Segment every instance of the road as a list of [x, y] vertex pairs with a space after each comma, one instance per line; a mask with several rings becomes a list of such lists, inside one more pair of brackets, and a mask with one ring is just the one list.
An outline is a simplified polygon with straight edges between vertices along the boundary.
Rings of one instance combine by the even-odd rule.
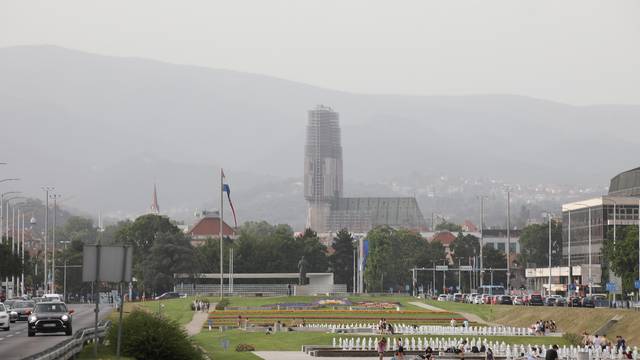
[[[20, 321], [12, 324], [9, 332], [0, 330], [0, 359], [7, 360], [21, 359], [47, 349], [69, 338], [62, 333], [58, 334], [38, 334], [34, 337], [28, 337], [26, 321]], [[73, 320], [73, 327], [74, 333], [84, 328], [93, 326], [94, 322], [94, 313], [95, 305], [85, 304], [68, 304], [68, 309], [74, 309]], [[110, 314], [113, 309], [111, 305], [100, 305], [100, 319], [104, 319]]]

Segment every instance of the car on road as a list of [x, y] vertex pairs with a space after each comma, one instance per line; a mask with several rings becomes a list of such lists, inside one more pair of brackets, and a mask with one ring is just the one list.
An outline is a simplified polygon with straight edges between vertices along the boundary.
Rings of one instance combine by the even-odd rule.
[[456, 293], [455, 292], [453, 301], [456, 302], [463, 302], [464, 296], [462, 293]]
[[509, 295], [499, 295], [497, 299], [497, 304], [506, 305], [513, 305], [513, 301], [511, 296]]
[[59, 294], [44, 294], [43, 297], [43, 301], [46, 302], [59, 302], [63, 301], [63, 296]]
[[580, 297], [576, 296], [573, 296], [569, 298], [567, 302], [569, 307], [581, 307], [581, 301]]
[[445, 294], [440, 294], [437, 299], [437, 301], [441, 301], [442, 302], [447, 301], [447, 295]]
[[10, 299], [3, 302], [4, 305], [8, 314], [9, 314], [9, 319], [11, 323], [13, 323], [17, 320], [15, 320], [15, 316], [12, 317], [11, 315], [11, 311], [13, 307], [13, 305], [19, 300], [15, 299]]
[[11, 318], [15, 321], [27, 320], [28, 317], [33, 310], [35, 306], [35, 302], [30, 300], [23, 300], [17, 301], [13, 304], [11, 311]]
[[3, 305], [5, 304], [0, 303], [0, 326], [3, 330], [8, 331], [10, 330], [10, 326], [9, 313], [7, 312], [7, 308]]
[[476, 295], [475, 295], [472, 302], [474, 304], [480, 304], [484, 303], [482, 301], [482, 295], [480, 294]]
[[529, 302], [528, 302], [530, 306], [544, 306], [544, 301], [541, 295], [539, 294], [532, 294], [529, 298]]
[[68, 310], [66, 304], [62, 302], [42, 302], [37, 304], [28, 319], [28, 336], [30, 337], [34, 336], [38, 333], [50, 333], [63, 332], [67, 335], [72, 335], [72, 318], [73, 310]]

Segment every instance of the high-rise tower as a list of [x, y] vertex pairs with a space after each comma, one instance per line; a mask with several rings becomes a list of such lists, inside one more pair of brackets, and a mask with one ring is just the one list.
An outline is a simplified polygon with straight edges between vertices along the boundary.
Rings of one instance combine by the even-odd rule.
[[307, 226], [318, 232], [325, 232], [328, 228], [329, 219], [332, 203], [343, 196], [343, 172], [341, 140], [339, 122], [339, 114], [328, 107], [319, 104], [315, 109], [308, 111], [308, 122], [306, 132], [306, 138], [304, 168], [304, 175], [305, 197], [308, 203], [308, 209]]

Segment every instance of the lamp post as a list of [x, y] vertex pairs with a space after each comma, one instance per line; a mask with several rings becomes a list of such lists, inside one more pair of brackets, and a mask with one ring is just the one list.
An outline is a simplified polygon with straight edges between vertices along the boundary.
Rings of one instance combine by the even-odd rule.
[[[6, 211], [7, 217], [5, 233], [8, 238], [9, 230], [9, 207], [11, 200], [24, 199], [26, 198], [23, 196], [14, 196], [6, 199]], [[11, 250], [12, 248], [12, 255], [14, 254], [15, 234], [15, 207], [12, 207], [13, 214], [12, 235]], [[7, 290], [8, 288], [9, 277], [7, 276], [5, 279], [5, 284], [7, 284]], [[15, 279], [15, 277], [12, 277], [12, 284]]]
[[59, 194], [51, 194], [50, 196], [53, 200], [54, 204], [53, 211], [53, 217], [52, 240], [52, 263], [51, 267], [52, 281], [52, 293], [55, 293], [55, 284], [56, 286], [55, 277], [55, 266], [56, 244], [56, 229], [57, 207], [57, 199], [62, 196]]
[[484, 223], [484, 199], [489, 197], [485, 195], [481, 195], [477, 197], [479, 197], [480, 201], [480, 287], [484, 286], [483, 281], [484, 274], [483, 259], [483, 255], [484, 239], [483, 235]]
[[10, 192], [5, 192], [1, 194], [0, 195], [0, 244], [4, 241], [2, 237], [4, 228], [4, 197], [8, 195], [22, 193], [18, 191], [8, 191]]
[[546, 213], [548, 220], [548, 273], [549, 271], [548, 278], [548, 296], [552, 295], [551, 294], [551, 281], [552, 259], [551, 261], [552, 253], [552, 229], [551, 225], [552, 219], [553, 214], [549, 211], [547, 209]]
[[506, 187], [507, 195], [507, 240], [506, 253], [507, 271], [507, 275], [506, 284], [507, 294], [510, 294], [510, 277], [511, 273], [510, 271], [511, 267], [510, 258], [510, 215], [510, 187]]
[[63, 252], [64, 256], [63, 275], [63, 297], [65, 302], [67, 302], [67, 296], [66, 292], [67, 284], [67, 255], [68, 257], [67, 250], [67, 244], [71, 243], [69, 242], [71, 241], [66, 240], [59, 242], [64, 245], [64, 249]]
[[44, 239], [44, 293], [47, 294], [49, 293], [48, 268], [47, 241], [48, 243], [48, 220], [49, 198], [49, 192], [55, 189], [54, 187], [48, 186], [43, 186], [42, 189], [45, 193], [45, 204]]

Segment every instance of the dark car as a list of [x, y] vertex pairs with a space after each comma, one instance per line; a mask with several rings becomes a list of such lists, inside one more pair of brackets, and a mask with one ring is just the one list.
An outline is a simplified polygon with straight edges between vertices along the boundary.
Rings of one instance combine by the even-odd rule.
[[530, 306], [544, 306], [544, 301], [541, 295], [536, 294], [532, 294], [534, 295], [531, 295], [528, 302]]
[[581, 302], [581, 307], [592, 308], [596, 307], [595, 306], [595, 301], [593, 297], [587, 296], [588, 297], [584, 297]]
[[507, 295], [500, 295], [497, 300], [497, 304], [508, 305], [513, 305], [513, 301], [511, 296]]
[[568, 306], [573, 307], [581, 307], [581, 299], [575, 295], [568, 300]]
[[21, 301], [16, 301], [13, 305], [11, 311], [12, 318], [18, 321], [24, 320], [26, 321], [33, 310], [35, 306], [35, 302], [30, 300], [25, 300]]
[[65, 303], [59, 302], [42, 302], [37, 304], [28, 319], [28, 336], [30, 337], [35, 336], [37, 332], [46, 333], [64, 332], [67, 335], [72, 335], [72, 316], [73, 310], [69, 311]]

